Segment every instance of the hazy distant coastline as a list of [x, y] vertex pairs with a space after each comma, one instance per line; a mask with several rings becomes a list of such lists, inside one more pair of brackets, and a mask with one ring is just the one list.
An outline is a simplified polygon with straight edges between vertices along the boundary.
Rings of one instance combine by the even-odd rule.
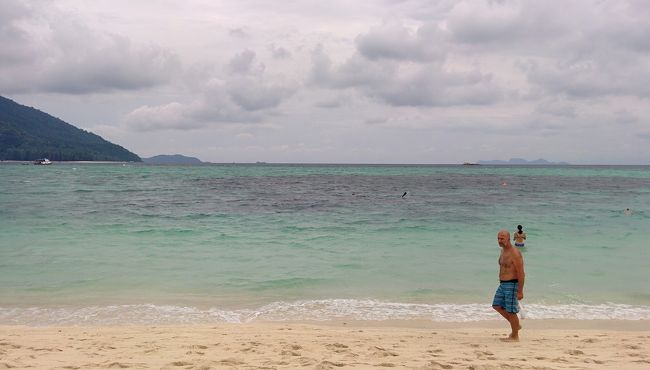
[[164, 155], [158, 155], [148, 158], [141, 158], [145, 164], [158, 164], [181, 165], [187, 165], [204, 164], [209, 162], [204, 162], [199, 159], [195, 157], [190, 157], [178, 154], [170, 155], [162, 154]]
[[551, 162], [541, 158], [534, 160], [528, 160], [520, 158], [512, 158], [508, 161], [502, 160], [480, 160], [476, 162], [476, 164], [489, 165], [568, 165], [571, 163], [565, 162]]

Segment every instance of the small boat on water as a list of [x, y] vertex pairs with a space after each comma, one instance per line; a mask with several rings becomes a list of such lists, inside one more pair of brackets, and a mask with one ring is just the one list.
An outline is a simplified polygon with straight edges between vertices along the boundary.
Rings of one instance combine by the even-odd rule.
[[45, 158], [40, 158], [33, 161], [34, 166], [35, 165], [51, 165], [52, 163], [49, 159]]

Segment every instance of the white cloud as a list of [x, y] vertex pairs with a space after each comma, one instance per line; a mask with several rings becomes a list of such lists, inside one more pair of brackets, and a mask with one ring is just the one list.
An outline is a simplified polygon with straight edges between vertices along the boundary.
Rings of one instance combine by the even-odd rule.
[[123, 126], [131, 130], [144, 132], [178, 130], [189, 130], [200, 129], [221, 124], [252, 123], [260, 121], [260, 117], [237, 108], [225, 98], [214, 95], [205, 97], [188, 103], [174, 102], [156, 106], [141, 106], [126, 115], [122, 122]]
[[277, 107], [295, 92], [296, 88], [293, 83], [284, 79], [280, 76], [270, 76], [263, 65], [257, 64], [255, 51], [246, 50], [234, 55], [227, 64], [228, 73], [221, 78], [218, 75], [218, 68], [199, 68], [197, 73], [205, 79], [199, 81], [192, 77], [190, 87], [194, 94], [194, 99], [187, 103], [174, 102], [155, 106], [145, 106], [139, 107], [128, 114], [123, 121], [123, 125], [139, 131], [176, 130], [197, 129], [225, 124], [256, 123], [262, 122], [264, 112]]

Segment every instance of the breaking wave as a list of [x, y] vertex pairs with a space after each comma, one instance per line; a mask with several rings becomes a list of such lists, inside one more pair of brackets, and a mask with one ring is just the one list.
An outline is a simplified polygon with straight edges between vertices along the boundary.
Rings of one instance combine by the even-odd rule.
[[[123, 325], [195, 324], [299, 321], [365, 320], [372, 321], [399, 320], [429, 320], [435, 322], [465, 322], [501, 319], [488, 304], [420, 304], [387, 302], [375, 300], [330, 299], [286, 302], [275, 302], [253, 309], [226, 310], [217, 308], [201, 309], [194, 307], [149, 304], [92, 306], [72, 308], [68, 307], [39, 307], [17, 308], [0, 307], [0, 325], [50, 326]], [[609, 303], [596, 305], [572, 304], [553, 305], [535, 304], [526, 304], [522, 314], [528, 319], [622, 320], [650, 320], [650, 307]]]

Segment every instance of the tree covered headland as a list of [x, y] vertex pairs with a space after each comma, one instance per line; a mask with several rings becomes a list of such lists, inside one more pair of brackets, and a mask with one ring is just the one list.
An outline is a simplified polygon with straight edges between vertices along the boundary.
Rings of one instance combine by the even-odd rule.
[[118, 145], [109, 142], [97, 135], [75, 127], [61, 120], [34, 108], [21, 105], [9, 99], [0, 96], [0, 160], [16, 160], [29, 161], [39, 158], [47, 158], [56, 161], [142, 161], [139, 156]]

